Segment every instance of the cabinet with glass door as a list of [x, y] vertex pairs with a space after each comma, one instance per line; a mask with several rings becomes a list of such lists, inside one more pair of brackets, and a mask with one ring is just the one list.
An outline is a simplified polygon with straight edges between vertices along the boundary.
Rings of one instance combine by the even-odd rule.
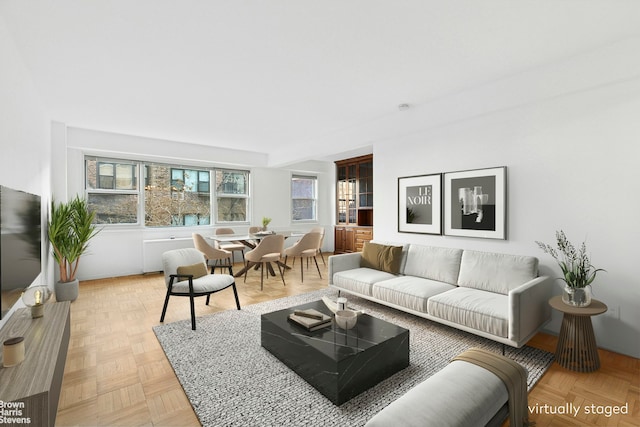
[[373, 212], [373, 155], [368, 155], [355, 158], [347, 159], [336, 162], [337, 173], [336, 204], [336, 212], [335, 249], [336, 253], [361, 251], [364, 241], [372, 240]]

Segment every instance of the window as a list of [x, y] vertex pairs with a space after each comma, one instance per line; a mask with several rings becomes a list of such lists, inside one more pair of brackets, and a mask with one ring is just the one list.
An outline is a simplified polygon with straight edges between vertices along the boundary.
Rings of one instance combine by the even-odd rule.
[[216, 222], [246, 222], [248, 217], [248, 210], [249, 196], [248, 192], [249, 184], [249, 171], [219, 169], [215, 170], [216, 196]]
[[210, 181], [210, 171], [189, 170], [185, 169], [171, 168], [171, 185], [174, 190], [178, 191], [182, 191], [204, 193], [209, 193], [210, 189], [209, 183]]
[[189, 169], [172, 165], [160, 164], [145, 164], [145, 226], [185, 226], [206, 225], [210, 224], [211, 208], [211, 198], [209, 190], [210, 170]]
[[316, 220], [317, 182], [317, 177], [311, 176], [305, 176], [293, 175], [292, 178], [291, 194], [292, 200], [292, 221], [303, 221]]
[[[212, 200], [216, 200], [216, 222], [247, 222], [249, 207], [249, 171], [202, 169], [180, 165], [175, 165], [86, 157], [85, 164], [87, 198], [91, 209], [96, 213], [96, 224], [141, 224], [152, 227], [163, 227], [208, 225], [212, 223]], [[140, 189], [138, 177], [142, 173], [144, 186]], [[214, 189], [211, 185], [212, 174], [217, 181]]]
[[85, 163], [87, 197], [89, 208], [96, 213], [95, 222], [99, 224], [138, 224], [138, 205], [139, 201], [138, 178], [138, 165], [134, 162], [115, 160], [98, 159], [87, 157]]

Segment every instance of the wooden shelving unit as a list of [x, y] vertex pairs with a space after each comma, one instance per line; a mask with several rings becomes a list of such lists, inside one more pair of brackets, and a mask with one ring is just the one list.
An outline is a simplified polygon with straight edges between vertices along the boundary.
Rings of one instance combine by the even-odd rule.
[[336, 162], [337, 171], [336, 212], [337, 223], [335, 229], [335, 253], [360, 252], [365, 242], [373, 239], [373, 154], [359, 157], [342, 160]]

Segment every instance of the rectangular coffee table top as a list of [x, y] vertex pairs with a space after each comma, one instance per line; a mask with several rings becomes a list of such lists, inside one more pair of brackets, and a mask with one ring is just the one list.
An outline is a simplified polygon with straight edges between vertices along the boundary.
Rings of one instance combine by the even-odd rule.
[[409, 330], [366, 314], [359, 314], [356, 326], [349, 330], [344, 330], [335, 325], [311, 332], [289, 320], [288, 316], [296, 310], [312, 308], [329, 315], [333, 314], [321, 300], [261, 315], [261, 344], [266, 349], [336, 404], [341, 404], [405, 367], [409, 365]]

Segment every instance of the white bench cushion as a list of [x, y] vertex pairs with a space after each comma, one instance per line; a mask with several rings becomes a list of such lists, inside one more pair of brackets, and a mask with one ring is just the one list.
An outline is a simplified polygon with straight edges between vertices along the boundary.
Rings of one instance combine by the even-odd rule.
[[[234, 283], [235, 280], [233, 276], [225, 274], [209, 274], [193, 280], [193, 284], [194, 292], [213, 292], [218, 291], [227, 287]], [[176, 293], [182, 293], [189, 294], [189, 283], [187, 279], [173, 284], [172, 291]]]
[[454, 426], [461, 427], [484, 426], [491, 421], [495, 414], [507, 403], [508, 393], [504, 383], [495, 375], [489, 371], [474, 364], [463, 361], [456, 360], [390, 404], [366, 423], [366, 427], [384, 427], [393, 426], [414, 427], [437, 426]]
[[427, 303], [428, 314], [438, 318], [501, 337], [508, 338], [508, 296], [500, 294], [462, 287], [432, 296]]
[[458, 286], [474, 288], [506, 295], [511, 290], [537, 277], [538, 273], [538, 259], [533, 257], [465, 250], [462, 255], [459, 277], [457, 282]]
[[433, 280], [409, 276], [401, 276], [374, 284], [372, 290], [373, 297], [387, 302], [421, 312], [427, 313], [427, 301], [431, 296], [457, 288], [455, 286]]
[[394, 278], [396, 275], [386, 272], [362, 267], [354, 269], [338, 272], [333, 275], [333, 284], [338, 287], [368, 296], [372, 295], [371, 287], [375, 283]]
[[454, 285], [457, 283], [461, 258], [463, 251], [459, 249], [443, 248], [426, 246], [411, 244], [408, 249], [406, 263], [403, 272], [405, 275], [425, 278], [439, 281]]

